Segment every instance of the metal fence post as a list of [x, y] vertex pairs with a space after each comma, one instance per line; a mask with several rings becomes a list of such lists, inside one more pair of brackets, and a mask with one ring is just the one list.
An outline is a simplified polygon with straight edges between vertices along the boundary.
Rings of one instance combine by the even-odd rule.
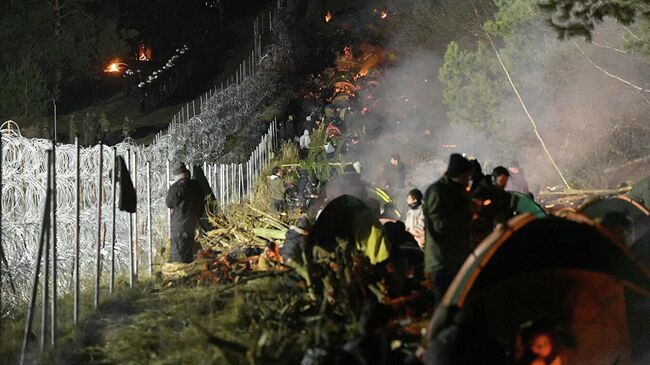
[[[170, 181], [170, 160], [166, 160], [166, 180], [167, 190], [171, 186]], [[167, 220], [169, 229], [168, 232], [170, 241], [171, 239], [171, 209], [168, 208], [167, 211], [168, 215], [168, 219]]]
[[[133, 230], [133, 214], [129, 212], [129, 285], [132, 289], [134, 285], [134, 253]], [[131, 153], [130, 148], [127, 152], [127, 166], [129, 166], [129, 175], [131, 175]], [[137, 195], [137, 189], [136, 192]]]
[[117, 166], [117, 150], [114, 146], [112, 150], [113, 164], [113, 173], [111, 185], [112, 185], [112, 200], [111, 229], [112, 233], [111, 238], [111, 265], [110, 269], [109, 290], [109, 294], [112, 294], [114, 288], [115, 282], [115, 255], [116, 233], [116, 213], [117, 173], [118, 175]]
[[79, 258], [80, 252], [80, 182], [80, 149], [78, 137], [77, 135], [75, 138], [75, 212], [75, 238], [74, 261], [74, 267], [73, 274], [74, 278], [73, 295], [73, 322], [77, 325], [79, 318], [79, 276], [80, 270], [79, 266], [80, 262]]
[[[30, 301], [28, 307], [28, 312], [25, 324], [25, 329], [21, 348], [20, 365], [24, 365], [27, 351], [27, 347], [32, 330], [32, 326], [35, 309], [38, 284], [42, 258], [45, 244], [46, 244], [46, 233], [49, 229], [49, 224], [50, 220], [49, 216], [50, 210], [50, 182], [51, 176], [50, 172], [51, 158], [50, 151], [48, 151], [48, 166], [46, 190], [45, 208], [43, 214], [42, 225], [39, 242], [31, 291]], [[41, 336], [43, 337], [45, 331], [42, 331]]]
[[[54, 346], [56, 342], [57, 322], [57, 317], [58, 311], [57, 304], [58, 284], [57, 286], [58, 272], [57, 237], [57, 193], [56, 170], [56, 132], [52, 141], [52, 220], [52, 273], [52, 291], [51, 314], [51, 320], [50, 335], [51, 345]], [[56, 117], [56, 108], [55, 110], [55, 119]]]
[[40, 345], [40, 350], [42, 354], [46, 344], [48, 312], [49, 308], [49, 266], [50, 262], [49, 259], [51, 232], [50, 233], [51, 215], [52, 173], [52, 151], [48, 149], [48, 165], [46, 182], [47, 180], [47, 190], [46, 199], [48, 199], [46, 205], [47, 207], [45, 219], [46, 223], [45, 234], [45, 244], [43, 277], [41, 322]]
[[152, 227], [152, 217], [151, 194], [151, 168], [150, 163], [148, 160], [146, 164], [147, 174], [147, 211], [148, 243], [148, 248], [149, 270], [149, 276], [153, 276], [153, 267], [152, 236], [153, 232]]
[[[138, 220], [139, 216], [137, 208], [138, 204], [136, 204], [136, 211], [133, 215], [134, 223], [133, 225], [134, 229], [134, 276], [137, 281], [139, 270], [139, 260], [140, 256], [139, 237], [139, 224]], [[133, 174], [134, 178], [133, 180], [136, 193], [136, 198], [138, 195], [138, 181], [139, 183], [138, 174], [138, 156], [137, 151], [133, 151]]]
[[98, 200], [97, 223], [97, 237], [96, 256], [95, 279], [94, 308], [97, 308], [99, 303], [100, 293], [101, 262], [101, 243], [102, 211], [102, 202], [103, 180], [103, 145], [101, 140], [99, 143], [99, 156], [98, 179]]

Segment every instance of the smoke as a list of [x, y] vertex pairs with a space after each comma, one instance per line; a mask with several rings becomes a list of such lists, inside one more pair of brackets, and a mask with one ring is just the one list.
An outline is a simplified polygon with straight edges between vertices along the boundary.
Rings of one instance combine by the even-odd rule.
[[[611, 75], [648, 88], [650, 66], [643, 58], [623, 50], [623, 26], [607, 21], [598, 28], [592, 45], [576, 38], [577, 47], [571, 40], [558, 40], [540, 15], [540, 22], [523, 26], [511, 33], [524, 35], [512, 40], [513, 45], [500, 39], [497, 45], [514, 82], [537, 125], [540, 134], [560, 169], [574, 188], [609, 188], [629, 177], [616, 175], [616, 167], [630, 160], [650, 154], [647, 143], [643, 143], [650, 135], [645, 116], [650, 108], [650, 93], [641, 92]], [[444, 49], [429, 50], [403, 47], [405, 34], [396, 27], [386, 43], [389, 50], [396, 50], [397, 59], [390, 67], [382, 68], [377, 78], [379, 84], [372, 92], [375, 102], [370, 112], [382, 124], [378, 135], [367, 139], [360, 160], [364, 162], [364, 178], [380, 183], [390, 155], [398, 152], [408, 167], [407, 182], [409, 186], [422, 188], [439, 177], [451, 151], [478, 158], [487, 172], [497, 165], [507, 166], [513, 160], [518, 160], [525, 170], [531, 186], [546, 187], [563, 185], [561, 179], [545, 154], [530, 123], [498, 64], [494, 52], [488, 47], [488, 55], [494, 63], [492, 71], [503, 87], [498, 96], [497, 105], [492, 111], [486, 110], [485, 117], [500, 121], [494, 129], [450, 119], [443, 98], [445, 86], [438, 78], [440, 68], [443, 64]], [[486, 37], [476, 34], [476, 42]], [[471, 75], [464, 82], [472, 82]]]

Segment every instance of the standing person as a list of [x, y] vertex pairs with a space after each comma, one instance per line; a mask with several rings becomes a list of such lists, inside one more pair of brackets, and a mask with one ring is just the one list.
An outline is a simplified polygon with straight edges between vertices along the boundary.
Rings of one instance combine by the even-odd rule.
[[[79, 122], [74, 112], [70, 114], [69, 122], [69, 126], [68, 130], [69, 134], [69, 143], [74, 143], [76, 137], [80, 136], [79, 135]], [[83, 142], [80, 138], [79, 142], [83, 144]]]
[[521, 192], [525, 194], [529, 194], [530, 193], [524, 170], [520, 165], [518, 161], [514, 160], [510, 164], [508, 169], [510, 173], [510, 183], [509, 190], [514, 191]]
[[100, 137], [102, 141], [106, 141], [107, 138], [110, 132], [110, 122], [105, 113], [102, 112], [100, 115], [99, 124], [101, 130]]
[[498, 166], [493, 169], [492, 174], [485, 176], [473, 193], [473, 197], [481, 208], [479, 213], [477, 222], [474, 226], [478, 243], [499, 224], [505, 224], [509, 219], [513, 217], [516, 204], [516, 200], [513, 194], [509, 193], [505, 189], [508, 183], [510, 174], [506, 168], [502, 166]]
[[174, 175], [175, 181], [168, 191], [166, 202], [168, 208], [172, 209], [171, 216], [171, 240], [170, 261], [188, 263], [193, 261], [193, 250], [195, 230], [200, 217], [204, 210], [204, 204], [200, 186], [196, 181], [189, 178], [190, 174], [188, 170], [182, 162], [174, 162], [172, 172]]
[[406, 201], [408, 206], [408, 210], [404, 222], [406, 230], [414, 237], [420, 248], [424, 249], [425, 241], [424, 229], [425, 227], [424, 216], [422, 208], [423, 193], [418, 189], [413, 189], [408, 193]]
[[282, 213], [286, 211], [286, 205], [285, 196], [286, 188], [282, 179], [283, 171], [278, 167], [276, 166], [272, 168], [272, 174], [268, 178], [268, 185], [269, 193], [271, 201], [271, 207], [274, 212], [278, 213]]
[[401, 158], [399, 154], [396, 153], [391, 156], [390, 160], [390, 164], [386, 170], [386, 183], [385, 188], [394, 191], [404, 189], [405, 183], [405, 167], [401, 160]]
[[471, 202], [467, 189], [470, 180], [471, 166], [470, 162], [459, 154], [451, 154], [447, 170], [441, 178], [427, 189], [423, 206], [423, 212], [425, 220], [425, 265], [424, 269], [427, 285], [434, 290], [439, 300], [472, 250], [470, 243], [469, 226], [472, 218], [471, 207]]
[[300, 137], [299, 142], [300, 149], [299, 154], [301, 159], [305, 159], [309, 154], [309, 149], [311, 142], [311, 140], [308, 129], [305, 129], [303, 135]]
[[300, 206], [304, 208], [304, 209], [308, 209], [310, 205], [312, 200], [318, 197], [316, 193], [315, 189], [311, 181], [308, 171], [302, 168], [299, 172], [299, 178], [296, 187], [297, 197], [300, 203]]
[[131, 135], [133, 131], [133, 124], [131, 120], [128, 116], [125, 116], [124, 121], [122, 125], [122, 137], [125, 139], [131, 137]]
[[289, 115], [287, 120], [285, 124], [286, 128], [286, 139], [292, 141], [294, 138], [296, 134], [296, 130], [294, 126], [294, 117], [293, 115]]

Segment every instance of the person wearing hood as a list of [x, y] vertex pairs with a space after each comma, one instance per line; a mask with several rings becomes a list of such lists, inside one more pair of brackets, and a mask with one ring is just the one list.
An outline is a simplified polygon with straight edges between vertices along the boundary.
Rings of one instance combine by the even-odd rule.
[[195, 180], [191, 180], [189, 171], [182, 162], [174, 162], [172, 171], [175, 179], [174, 184], [170, 187], [167, 196], [166, 203], [167, 207], [171, 209], [171, 240], [170, 261], [188, 263], [193, 261], [193, 251], [195, 231], [200, 218], [204, 210], [204, 202], [200, 186]]
[[509, 173], [509, 190], [519, 192], [526, 194], [530, 194], [528, 183], [525, 175], [524, 170], [520, 165], [518, 161], [512, 161], [508, 167]]
[[282, 178], [283, 172], [278, 166], [272, 168], [272, 174], [268, 178], [268, 185], [269, 193], [271, 201], [271, 207], [274, 212], [278, 213], [282, 213], [286, 211], [286, 205], [285, 196], [286, 188]]
[[316, 190], [310, 178], [308, 171], [302, 168], [299, 172], [299, 178], [297, 182], [296, 187], [297, 197], [301, 207], [308, 209], [312, 200], [318, 197]]
[[294, 125], [294, 116], [290, 114], [285, 124], [286, 131], [284, 132], [286, 133], [285, 138], [288, 140], [292, 141], [296, 135], [296, 131]]
[[418, 189], [413, 189], [408, 193], [406, 201], [408, 206], [408, 210], [404, 222], [406, 231], [413, 235], [421, 249], [424, 249], [425, 240], [424, 233], [424, 228], [425, 224], [424, 220], [424, 216], [422, 208], [423, 193]]
[[450, 157], [447, 170], [441, 178], [427, 189], [423, 206], [423, 213], [425, 221], [425, 265], [424, 269], [427, 286], [434, 290], [439, 301], [472, 249], [469, 234], [470, 222], [472, 218], [471, 200], [468, 191], [468, 187], [472, 166], [470, 162], [460, 154], [453, 153]]
[[386, 169], [386, 183], [385, 188], [391, 191], [395, 192], [396, 190], [403, 189], [405, 185], [405, 168], [404, 164], [401, 160], [400, 154], [393, 154], [390, 159], [390, 163]]
[[300, 137], [299, 142], [300, 152], [299, 150], [300, 158], [303, 159], [307, 157], [309, 153], [309, 149], [311, 142], [311, 140], [308, 129], [305, 129], [302, 136]]

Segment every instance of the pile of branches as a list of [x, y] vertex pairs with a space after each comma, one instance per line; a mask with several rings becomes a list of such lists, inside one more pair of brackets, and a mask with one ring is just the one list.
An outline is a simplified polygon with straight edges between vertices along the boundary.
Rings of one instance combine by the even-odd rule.
[[283, 240], [289, 225], [285, 220], [256, 208], [249, 204], [243, 204], [229, 207], [226, 211], [217, 209], [213, 203], [212, 208], [207, 210], [207, 219], [212, 228], [203, 233], [198, 237], [197, 242], [200, 246], [196, 260], [190, 264], [176, 263], [169, 263], [164, 265], [162, 271], [163, 279], [168, 282], [181, 281], [185, 284], [205, 285], [234, 282], [255, 271], [258, 258], [266, 244], [271, 241]]

